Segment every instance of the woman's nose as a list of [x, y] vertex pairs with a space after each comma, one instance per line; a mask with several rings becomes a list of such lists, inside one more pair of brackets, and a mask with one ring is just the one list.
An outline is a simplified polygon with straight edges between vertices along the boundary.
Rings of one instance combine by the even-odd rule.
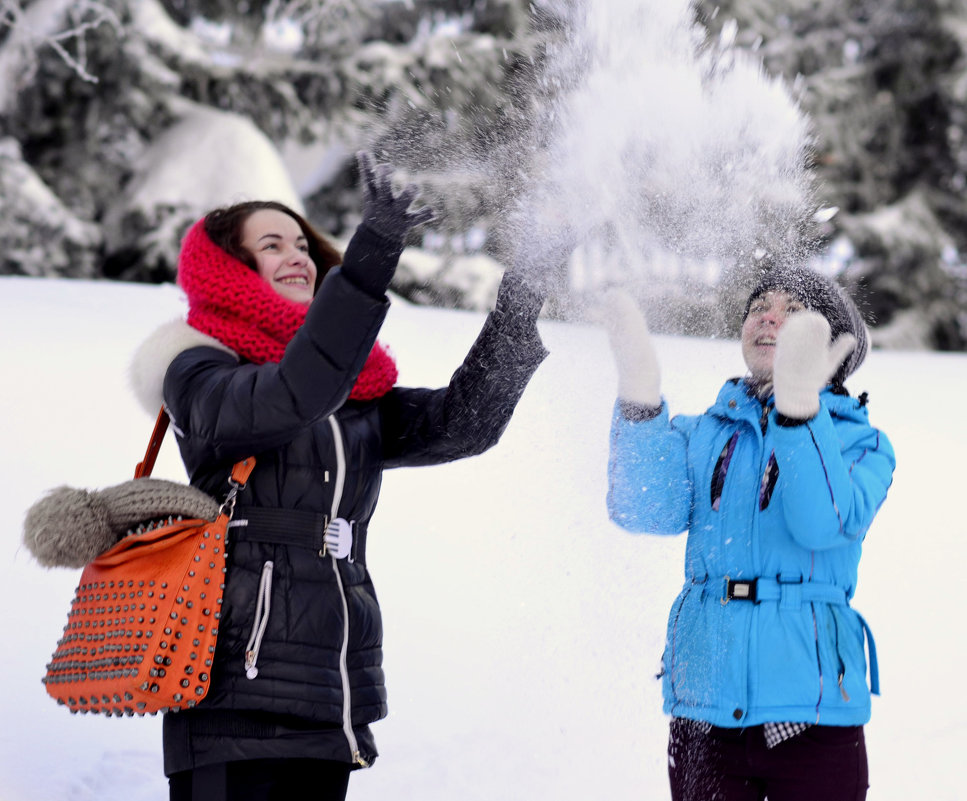
[[308, 258], [308, 254], [298, 248], [292, 247], [286, 255], [286, 262], [292, 264], [296, 264], [300, 265], [305, 264]]
[[774, 308], [770, 308], [763, 311], [762, 318], [763, 322], [776, 326], [780, 325], [785, 315], [778, 309]]

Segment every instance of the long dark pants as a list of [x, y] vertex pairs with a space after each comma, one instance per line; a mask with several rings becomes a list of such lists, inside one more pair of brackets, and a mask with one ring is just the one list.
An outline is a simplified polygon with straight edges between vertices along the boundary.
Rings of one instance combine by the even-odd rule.
[[714, 728], [707, 734], [687, 720], [672, 720], [668, 751], [672, 801], [856, 801], [865, 800], [868, 787], [868, 767], [863, 727], [813, 726], [770, 749], [766, 747], [762, 726], [743, 729]]
[[170, 801], [345, 801], [351, 767], [349, 763], [326, 760], [294, 759], [267, 759], [222, 763], [175, 774], [169, 777]]

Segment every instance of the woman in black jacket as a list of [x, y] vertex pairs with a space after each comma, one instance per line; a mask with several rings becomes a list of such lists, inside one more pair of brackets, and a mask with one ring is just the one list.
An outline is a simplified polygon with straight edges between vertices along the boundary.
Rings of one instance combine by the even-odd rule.
[[481, 453], [498, 441], [529, 379], [546, 354], [535, 325], [544, 297], [519, 272], [509, 271], [501, 282], [496, 305], [471, 350], [445, 389], [397, 388], [395, 364], [375, 338], [390, 304], [385, 295], [408, 229], [427, 220], [430, 211], [410, 209], [415, 189], [393, 192], [389, 166], [376, 167], [361, 153], [360, 165], [364, 188], [363, 218], [342, 259], [296, 212], [274, 203], [245, 204], [207, 214], [184, 238], [178, 279], [189, 299], [189, 316], [158, 331], [138, 353], [136, 385], [145, 404], [160, 387], [191, 483], [220, 498], [233, 462], [254, 454], [257, 464], [238, 502], [230, 531], [227, 578], [209, 694], [197, 707], [164, 716], [164, 752], [172, 799], [344, 799], [350, 770], [372, 764], [377, 751], [368, 725], [386, 715], [380, 610], [366, 566], [367, 528], [378, 498], [384, 468], [437, 464]]

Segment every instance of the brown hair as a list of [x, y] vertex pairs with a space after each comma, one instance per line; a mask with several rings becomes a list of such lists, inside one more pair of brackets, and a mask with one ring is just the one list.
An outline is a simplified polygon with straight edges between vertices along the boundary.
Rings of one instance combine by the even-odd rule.
[[274, 201], [248, 201], [211, 211], [204, 218], [205, 232], [214, 244], [256, 272], [257, 268], [254, 255], [241, 244], [242, 228], [245, 221], [252, 214], [261, 210], [275, 210], [288, 215], [296, 221], [307, 241], [309, 254], [317, 269], [317, 275], [314, 290], [317, 291], [324, 277], [332, 267], [342, 264], [342, 257], [338, 250], [324, 237], [315, 230], [305, 218], [284, 204]]

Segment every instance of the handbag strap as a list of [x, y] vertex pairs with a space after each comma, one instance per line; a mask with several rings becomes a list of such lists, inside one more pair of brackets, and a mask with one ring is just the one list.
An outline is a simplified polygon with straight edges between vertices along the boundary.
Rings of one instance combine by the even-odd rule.
[[136, 465], [134, 478], [150, 477], [154, 467], [163, 440], [169, 426], [170, 418], [162, 405], [148, 444], [144, 459]]
[[[151, 434], [144, 458], [135, 468], [135, 479], [150, 477], [154, 468], [163, 440], [170, 423], [170, 418], [163, 405]], [[249, 476], [255, 465], [255, 459], [250, 457], [236, 463], [233, 467], [231, 477], [240, 487], [245, 485]]]
[[253, 456], [235, 463], [231, 473], [231, 480], [237, 483], [240, 489], [244, 487], [251, 473], [255, 466], [255, 460]]

